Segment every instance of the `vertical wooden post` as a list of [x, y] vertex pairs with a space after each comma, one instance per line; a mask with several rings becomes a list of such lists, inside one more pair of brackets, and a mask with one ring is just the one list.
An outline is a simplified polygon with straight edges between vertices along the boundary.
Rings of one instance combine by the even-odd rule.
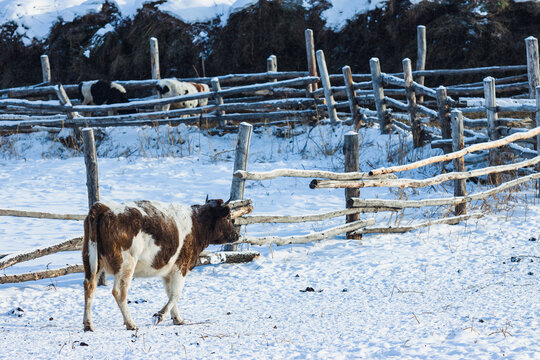
[[[239, 130], [236, 148], [235, 159], [233, 174], [238, 170], [246, 170], [248, 161], [249, 149], [253, 126], [243, 121], [239, 126]], [[230, 194], [230, 200], [241, 200], [244, 198], [245, 180], [233, 176]], [[238, 246], [236, 245], [226, 245], [224, 248], [225, 251], [236, 251]]]
[[[499, 132], [497, 129], [498, 116], [497, 114], [496, 103], [495, 80], [493, 77], [486, 77], [484, 80], [484, 87], [485, 103], [487, 119], [487, 128], [490, 141], [493, 141], [499, 139]], [[501, 165], [500, 156], [500, 148], [495, 148], [490, 150], [489, 155], [489, 162], [491, 166]], [[501, 173], [489, 174], [489, 178], [492, 184], [500, 184]]]
[[[452, 145], [453, 151], [458, 151], [464, 148], [464, 134], [463, 117], [461, 111], [457, 110], [452, 110], [451, 114], [452, 122], [452, 137], [453, 141]], [[454, 181], [454, 196], [466, 196], [466, 179], [459, 179]], [[464, 157], [453, 159], [454, 172], [465, 172], [465, 166]], [[466, 214], [466, 203], [455, 205], [455, 215], [462, 215]]]
[[[87, 181], [88, 203], [89, 207], [100, 200], [97, 154], [95, 145], [94, 132], [92, 128], [82, 128], [84, 151], [84, 156], [86, 168]], [[103, 286], [107, 285], [106, 273], [102, 272], [98, 281], [98, 285]]]
[[391, 126], [389, 119], [386, 112], [386, 106], [384, 100], [384, 92], [382, 84], [382, 79], [379, 58], [370, 58], [370, 67], [372, 79], [372, 85], [374, 94], [376, 109], [378, 114], [380, 130], [383, 135], [389, 133]]
[[[536, 87], [536, 116], [535, 118], [537, 127], [540, 127], [540, 85]], [[537, 149], [537, 153], [539, 157], [540, 155], [540, 135], [538, 135], [536, 139], [537, 141], [537, 145], [536, 143]], [[540, 199], [540, 180], [537, 181], [538, 192], [537, 197], [539, 197]], [[536, 171], [540, 171], [540, 165], [537, 165], [536, 170]]]
[[[416, 70], [425, 70], [426, 58], [427, 52], [426, 31], [426, 27], [423, 25], [417, 25], [417, 55]], [[420, 85], [424, 85], [424, 76], [418, 76], [417, 81]], [[423, 96], [419, 96], [418, 101], [423, 103]]]
[[[443, 139], [452, 139], [451, 125], [451, 121], [448, 103], [447, 91], [444, 86], [439, 86], [436, 91], [437, 101], [438, 116], [441, 130], [441, 134]], [[446, 146], [442, 148], [444, 152], [447, 153], [451, 152], [451, 146]]]
[[362, 116], [359, 111], [359, 107], [356, 98], [356, 91], [354, 88], [354, 84], [351, 70], [349, 66], [344, 66], [342, 69], [344, 80], [345, 87], [349, 103], [350, 110], [351, 114], [351, 118], [353, 122], [353, 127], [356, 131], [362, 124], [363, 126], [363, 121]]
[[[305, 32], [306, 49], [307, 55], [307, 60], [308, 70], [309, 76], [318, 76], [316, 65], [316, 61], [314, 41], [313, 32], [311, 29], [306, 29]], [[318, 89], [318, 83], [308, 84], [308, 91], [311, 92]]]
[[339, 119], [338, 120], [337, 112], [335, 108], [335, 103], [334, 98], [332, 92], [331, 85], [328, 72], [324, 54], [323, 50], [318, 50], [316, 53], [317, 62], [321, 76], [321, 80], [324, 90], [325, 97], [327, 105], [329, 118], [333, 125], [337, 123]]
[[51, 75], [51, 71], [49, 59], [47, 55], [41, 55], [42, 78], [42, 83], [51, 83], [51, 79], [52, 79]]
[[[57, 94], [60, 104], [63, 106], [71, 107], [73, 105], [72, 104], [65, 90], [61, 84], [58, 84], [55, 90]], [[67, 115], [68, 119], [72, 119], [79, 116], [80, 115], [76, 112], [68, 112]]]
[[[267, 59], [267, 72], [277, 72], [277, 57], [274, 55], [270, 55]], [[275, 79], [271, 79], [271, 82], [275, 82], [278, 80], [274, 78]]]
[[529, 98], [533, 99], [535, 96], [535, 88], [540, 85], [540, 80], [539, 57], [539, 52], [538, 39], [532, 36], [525, 38], [527, 57], [528, 80], [529, 82]]
[[[351, 131], [344, 135], [344, 142], [343, 149], [345, 160], [344, 168], [346, 172], [359, 172], [359, 146], [358, 133]], [[351, 198], [360, 196], [360, 189], [351, 189], [345, 188], [345, 199], [346, 207], [349, 208], [348, 204], [348, 200]], [[360, 214], [352, 214], [346, 216], [346, 222], [349, 223], [360, 219]], [[358, 236], [354, 236], [347, 232], [347, 239], [360, 239], [362, 235]]]
[[[211, 83], [212, 91], [214, 92], [214, 96], [216, 105], [223, 105], [223, 97], [217, 93], [222, 90], [221, 89], [220, 83], [218, 78], [216, 77], [215, 77], [211, 79]], [[221, 110], [217, 110], [216, 113], [218, 115], [219, 119], [220, 127], [224, 127], [226, 125], [226, 121], [221, 118], [221, 117], [224, 113], [225, 112]]]
[[151, 36], [150, 41], [150, 46], [151, 68], [151, 72], [152, 78], [153, 80], [157, 80], [161, 79], [160, 74], [159, 53], [158, 42], [157, 38]]
[[415, 90], [413, 85], [413, 81], [412, 68], [410, 59], [406, 58], [402, 60], [404, 76], [406, 93], [408, 108], [412, 132], [414, 148], [422, 147], [424, 144], [424, 136], [422, 126], [417, 115], [417, 107]]

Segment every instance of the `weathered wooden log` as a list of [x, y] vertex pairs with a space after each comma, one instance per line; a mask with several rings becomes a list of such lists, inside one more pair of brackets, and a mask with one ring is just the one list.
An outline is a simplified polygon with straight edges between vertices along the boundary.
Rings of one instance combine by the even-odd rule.
[[[218, 94], [221, 90], [221, 88], [220, 83], [218, 78], [213, 78], [211, 81], [211, 86], [214, 93], [215, 103], [218, 108], [222, 106], [224, 104], [223, 97]], [[225, 111], [220, 109], [216, 110], [216, 114], [220, 120], [220, 126], [225, 126], [226, 124], [222, 117], [225, 113]]]
[[479, 67], [475, 68], [455, 69], [446, 69], [430, 70], [414, 71], [413, 76], [436, 76], [459, 75], [457, 76], [476, 74], [488, 74], [496, 72], [502, 72], [523, 71], [527, 70], [527, 65], [513, 65], [511, 66], [499, 66]]
[[389, 227], [381, 227], [375, 228], [371, 227], [358, 230], [352, 233], [366, 234], [379, 233], [403, 233], [408, 232], [424, 227], [429, 227], [434, 225], [445, 224], [455, 225], [465, 220], [472, 219], [476, 219], [480, 218], [485, 215], [481, 213], [472, 213], [474, 214], [456, 216], [452, 217], [422, 222], [415, 224], [407, 226]]
[[380, 67], [380, 63], [378, 58], [370, 58], [370, 67], [372, 79], [372, 85], [374, 96], [376, 108], [378, 115], [380, 129], [381, 133], [385, 134], [389, 133], [391, 127], [390, 124], [391, 119], [389, 119], [384, 101], [385, 97], [383, 87], [383, 80]]
[[83, 136], [84, 150], [84, 157], [85, 161], [87, 178], [88, 202], [90, 208], [94, 203], [98, 202], [100, 198], [99, 187], [99, 183], [98, 168], [96, 147], [95, 146], [94, 133], [92, 128], [84, 128], [82, 131]]
[[51, 74], [51, 69], [49, 59], [47, 55], [41, 55], [41, 59], [42, 77], [42, 82], [45, 84], [50, 84], [52, 79]]
[[[477, 95], [481, 94], [485, 91], [482, 86], [477, 87], [459, 88], [447, 88], [448, 94], [464, 96]], [[528, 82], [518, 82], [520, 83], [505, 84], [501, 84], [496, 86], [496, 91], [500, 93], [503, 92], [511, 92], [523, 90], [528, 88]]]
[[[417, 55], [416, 70], [419, 71], [425, 70], [427, 52], [426, 29], [425, 25], [417, 25]], [[419, 75], [418, 80], [418, 85], [424, 85], [424, 77]], [[422, 102], [425, 101], [421, 95], [417, 101]], [[412, 78], [412, 73], [411, 76]]]
[[0, 216], [12, 216], [17, 217], [38, 218], [47, 219], [70, 220], [84, 220], [87, 215], [71, 214], [57, 214], [42, 212], [30, 211], [26, 211], [6, 209], [0, 209]]
[[78, 237], [63, 242], [58, 244], [53, 245], [43, 248], [34, 249], [17, 253], [10, 254], [3, 258], [0, 262], [0, 270], [21, 262], [30, 260], [34, 259], [55, 253], [61, 251], [65, 251], [74, 250], [82, 245], [82, 237]]
[[364, 208], [362, 207], [374, 208], [379, 207], [392, 208], [399, 210], [406, 208], [417, 208], [429, 206], [456, 205], [464, 202], [468, 202], [478, 200], [482, 200], [513, 187], [517, 186], [523, 183], [540, 178], [540, 173], [536, 173], [509, 181], [489, 190], [482, 192], [461, 197], [441, 198], [435, 199], [413, 200], [368, 199], [353, 198], [351, 202], [352, 208]]
[[389, 179], [367, 180], [321, 180], [315, 179], [310, 184], [310, 189], [327, 188], [352, 188], [375, 187], [395, 187], [399, 188], [414, 187], [425, 187], [439, 184], [446, 181], [464, 179], [495, 173], [516, 170], [523, 167], [532, 166], [540, 162], [540, 156], [533, 157], [535, 158], [512, 164], [495, 166], [463, 172], [455, 172], [439, 175], [431, 178], [423, 179]]
[[[71, 102], [64, 89], [62, 85], [63, 84], [58, 84], [56, 88], [56, 93], [58, 97], [60, 104], [66, 108], [70, 108], [72, 106]], [[80, 115], [76, 112], [72, 111], [67, 111], [67, 115], [68, 119], [72, 119], [77, 117]]]
[[409, 114], [409, 118], [411, 123], [411, 127], [413, 138], [413, 148], [423, 147], [425, 141], [421, 123], [417, 115], [418, 109], [416, 101], [416, 96], [413, 85], [412, 69], [411, 60], [406, 58], [402, 61], [404, 76], [404, 83], [406, 91], [407, 105], [407, 110]]
[[387, 105], [398, 108], [398, 109], [406, 111], [408, 110], [408, 105], [405, 103], [395, 99], [385, 96], [384, 99], [384, 103]]
[[[236, 171], [233, 176], [247, 180], [268, 180], [280, 177], [289, 177], [312, 178], [314, 177], [338, 180], [348, 180], [368, 178], [373, 179], [369, 174], [364, 172], [348, 173], [338, 173], [329, 171], [317, 170], [308, 170], [286, 169], [277, 169], [265, 172], [258, 172]], [[395, 175], [391, 174], [389, 178], [397, 178]], [[388, 174], [383, 177], [387, 178]]]
[[[486, 77], [484, 80], [484, 92], [487, 122], [487, 128], [490, 141], [495, 141], [501, 138], [497, 129], [498, 116], [496, 108], [496, 104], [495, 81], [493, 77]], [[489, 152], [489, 165], [494, 166], [501, 164], [501, 156], [499, 148], [492, 148]], [[490, 174], [489, 179], [492, 184], [499, 184], [501, 179], [500, 174], [496, 173], [494, 174]]]
[[337, 114], [335, 106], [335, 101], [333, 95], [327, 67], [325, 58], [324, 53], [321, 49], [316, 52], [317, 64], [321, 75], [320, 78], [323, 86], [329, 117], [332, 124], [336, 124], [339, 120]]
[[[270, 55], [267, 59], [267, 71], [269, 74], [278, 72], [277, 71], [277, 57], [274, 55]], [[275, 82], [278, 80], [274, 78], [269, 81], [273, 82]]]
[[[451, 139], [451, 123], [450, 112], [447, 100], [448, 99], [447, 94], [446, 88], [444, 86], [440, 86], [437, 90], [436, 97], [437, 97], [438, 119], [441, 130], [441, 134], [443, 139]], [[446, 154], [447, 153], [451, 152], [451, 147], [447, 146], [442, 148]]]
[[83, 265], [71, 265], [58, 269], [52, 270], [38, 271], [29, 273], [12, 275], [6, 275], [0, 276], [0, 284], [12, 283], [16, 283], [57, 277], [73, 273], [81, 273], [85, 271]]
[[312, 233], [307, 235], [283, 237], [274, 236], [260, 237], [245, 237], [240, 239], [237, 243], [249, 243], [255, 245], [260, 245], [275, 244], [279, 246], [281, 245], [294, 244], [301, 244], [326, 239], [358, 229], [367, 226], [375, 224], [375, 219], [366, 219], [347, 224], [334, 227], [321, 232]]
[[351, 68], [348, 66], [344, 66], [342, 69], [345, 84], [345, 88], [347, 95], [349, 104], [349, 108], [351, 113], [351, 118], [353, 122], [355, 131], [363, 124], [362, 115], [359, 111], [359, 106], [356, 100], [357, 95], [354, 86], [354, 81], [353, 83]]
[[[345, 134], [344, 139], [343, 151], [344, 155], [344, 172], [347, 173], [351, 172], [355, 173], [359, 173], [359, 146], [358, 133], [350, 131], [349, 133]], [[360, 189], [345, 189], [345, 203], [347, 208], [348, 200], [351, 198], [360, 196]], [[346, 223], [354, 222], [360, 219], [359, 213], [357, 213], [346, 215]], [[359, 239], [359, 236], [354, 236], [347, 234], [347, 239]]]
[[[463, 114], [458, 110], [451, 110], [452, 128], [452, 148], [453, 152], [460, 151], [465, 147], [464, 138]], [[456, 179], [454, 182], [454, 197], [462, 197], [466, 195], [466, 183], [465, 179]], [[454, 172], [465, 172], [465, 166], [464, 157], [458, 157], [453, 160]], [[458, 216], [466, 214], [466, 202], [455, 206], [454, 214]]]
[[157, 38], [153, 37], [149, 38], [150, 50], [151, 75], [153, 80], [157, 80], [161, 79], [160, 72], [159, 53], [158, 42]]
[[[305, 30], [305, 35], [306, 49], [307, 57], [308, 75], [311, 76], [316, 77], [318, 76], [316, 64], [316, 59], [314, 41], [313, 32], [310, 28]], [[312, 92], [318, 89], [318, 85], [316, 82], [308, 85], [308, 92]]]
[[[520, 81], [527, 80], [527, 74], [519, 74], [521, 75], [516, 75], [505, 77], [499, 78], [495, 78], [496, 83], [499, 84], [514, 83]], [[468, 83], [464, 84], [448, 85], [447, 88], [455, 88], [472, 87], [483, 86], [483, 81], [478, 81], [480, 82]]]
[[368, 174], [373, 175], [379, 175], [409, 170], [425, 166], [431, 164], [439, 162], [452, 160], [456, 158], [461, 157], [469, 153], [476, 151], [489, 149], [506, 145], [512, 142], [519, 140], [531, 138], [540, 134], [540, 127], [536, 128], [524, 133], [517, 133], [498, 140], [480, 144], [476, 144], [459, 151], [443, 155], [435, 156], [430, 158], [417, 161], [409, 164], [371, 170]]
[[540, 79], [539, 56], [539, 51], [538, 42], [537, 38], [531, 36], [525, 39], [527, 56], [527, 71], [528, 75], [529, 97], [531, 99], [535, 98], [535, 90], [537, 86], [540, 86]]
[[531, 159], [536, 157], [538, 155], [536, 151], [526, 148], [514, 143], [507, 145], [507, 150], [508, 150], [513, 153], [519, 157], [527, 159]]

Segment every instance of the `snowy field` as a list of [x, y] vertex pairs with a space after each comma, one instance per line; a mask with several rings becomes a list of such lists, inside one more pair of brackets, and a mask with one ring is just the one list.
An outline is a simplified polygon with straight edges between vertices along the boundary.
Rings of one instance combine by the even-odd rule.
[[[304, 245], [242, 248], [260, 251], [261, 256], [252, 263], [212, 265], [195, 268], [189, 276], [178, 308], [188, 324], [175, 327], [170, 320], [153, 327], [151, 317], [167, 300], [160, 279], [135, 279], [128, 297], [138, 332], [125, 331], [119, 310], [111, 294], [111, 285], [97, 290], [94, 306], [95, 333], [82, 332], [83, 295], [82, 274], [19, 284], [0, 285], [0, 359], [94, 358], [99, 359], [200, 359], [204, 358], [265, 359], [388, 359], [540, 359], [540, 250], [537, 239], [540, 207], [535, 201], [533, 183], [517, 191], [502, 193], [498, 198], [474, 203], [472, 211], [483, 211], [486, 217], [454, 225], [437, 225], [404, 234], [365, 235], [361, 242], [339, 238]], [[163, 126], [158, 129], [119, 128], [106, 131], [98, 149], [101, 199], [118, 201], [144, 199], [201, 203], [205, 196], [227, 198], [230, 190], [236, 135], [206, 136], [192, 128]], [[39, 133], [3, 139], [0, 145], [0, 208], [82, 214], [88, 209], [83, 157], [61, 147], [59, 139]], [[349, 127], [316, 127], [311, 132], [297, 127], [298, 137], [275, 137], [271, 128], [253, 134], [248, 170], [259, 171], [283, 167], [342, 171], [342, 140]], [[273, 180], [246, 184], [246, 197], [254, 200], [254, 214], [307, 214], [344, 208], [343, 189], [309, 190], [309, 179], [280, 178]], [[0, 217], [0, 253], [8, 253], [56, 243], [82, 234], [82, 222]], [[429, 148], [411, 151], [409, 138], [402, 146], [397, 135], [380, 136], [376, 128], [360, 129], [360, 170], [407, 162], [436, 154]], [[304, 234], [343, 223], [343, 219], [316, 223], [248, 226], [247, 233], [254, 236]], [[419, 198], [452, 196], [451, 184], [416, 190], [361, 189], [362, 198]], [[1, 275], [81, 263], [79, 251], [49, 256], [2, 270]], [[448, 215], [449, 207], [409, 210], [396, 216], [383, 213], [375, 215], [379, 225], [405, 224]], [[423, 178], [440, 172], [439, 165], [399, 175], [405, 177]], [[486, 188], [468, 183], [468, 192], [478, 192]]]

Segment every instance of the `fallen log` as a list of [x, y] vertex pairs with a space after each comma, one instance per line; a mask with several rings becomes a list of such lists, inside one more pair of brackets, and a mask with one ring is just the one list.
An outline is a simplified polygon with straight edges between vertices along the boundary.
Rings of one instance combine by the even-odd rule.
[[274, 236], [260, 237], [245, 237], [236, 242], [236, 244], [241, 243], [249, 243], [255, 245], [260, 245], [275, 244], [279, 246], [281, 245], [294, 244], [301, 244], [326, 239], [358, 229], [367, 226], [375, 224], [375, 219], [367, 219], [365, 220], [360, 220], [331, 228], [330, 228], [321, 232], [312, 233], [307, 235], [283, 237]]
[[439, 184], [445, 181], [464, 179], [484, 175], [514, 170], [524, 167], [532, 166], [540, 162], [540, 155], [531, 159], [512, 164], [494, 166], [463, 172], [455, 172], [443, 174], [431, 178], [423, 179], [389, 179], [367, 180], [321, 180], [315, 179], [309, 185], [311, 189], [324, 188], [352, 188], [375, 187], [395, 187], [399, 188], [412, 187], [425, 187]]
[[439, 162], [447, 161], [461, 157], [469, 153], [481, 150], [485, 150], [500, 147], [519, 140], [531, 138], [537, 135], [540, 135], [540, 126], [529, 131], [520, 133], [513, 134], [504, 138], [494, 141], [473, 145], [458, 151], [417, 161], [409, 164], [371, 170], [368, 175], [378, 175], [411, 170], [431, 164]]
[[423, 222], [409, 226], [393, 227], [366, 228], [354, 231], [351, 235], [359, 235], [377, 233], [403, 233], [415, 230], [424, 227], [428, 227], [434, 225], [443, 224], [447, 224], [454, 225], [459, 223], [459, 222], [473, 218], [476, 219], [480, 218], [485, 215], [481, 213], [473, 213], [475, 214], [464, 215], [430, 221]]
[[4, 269], [17, 263], [34, 259], [55, 253], [61, 251], [65, 251], [74, 250], [82, 246], [82, 237], [78, 237], [63, 242], [58, 244], [52, 245], [44, 248], [40, 248], [31, 250], [7, 255], [0, 262], [0, 270]]
[[387, 207], [399, 210], [406, 208], [416, 208], [428, 206], [457, 205], [459, 204], [476, 200], [481, 200], [528, 181], [540, 178], [540, 173], [534, 173], [505, 183], [487, 191], [465, 196], [458, 197], [418, 200], [402, 200], [380, 199], [365, 199], [353, 198], [349, 199], [349, 206], [358, 208], [367, 207], [371, 208], [376, 207]]
[[[15, 283], [57, 277], [73, 273], [80, 273], [84, 272], [83, 265], [69, 265], [69, 266], [58, 269], [33, 272], [22, 274], [0, 276], [0, 284]], [[229, 251], [227, 252], [217, 252], [213, 253], [205, 252], [201, 253], [197, 261], [195, 266], [199, 266], [211, 264], [232, 263], [244, 263], [252, 261], [260, 255], [258, 252], [252, 251], [235, 252]]]
[[[239, 170], [234, 173], [234, 176], [241, 179], [250, 180], [267, 180], [279, 177], [291, 177], [310, 178], [315, 177], [339, 180], [349, 180], [366, 178], [375, 179], [376, 177], [371, 176], [369, 173], [361, 172], [338, 173], [329, 171], [317, 170], [305, 170], [289, 169], [283, 168], [285, 169], [277, 169], [265, 172], [251, 172]], [[397, 178], [394, 174], [388, 178]]]

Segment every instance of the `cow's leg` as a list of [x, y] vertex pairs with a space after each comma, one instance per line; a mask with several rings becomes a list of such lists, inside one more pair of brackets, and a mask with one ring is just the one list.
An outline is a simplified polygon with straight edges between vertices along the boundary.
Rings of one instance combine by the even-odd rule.
[[177, 305], [177, 303], [181, 295], [184, 285], [186, 276], [183, 276], [180, 271], [174, 271], [170, 273], [170, 274], [163, 278], [165, 286], [169, 299], [166, 305], [158, 312], [153, 316], [153, 321], [154, 325], [159, 324], [168, 313], [171, 312], [171, 317], [175, 325], [179, 325], [183, 324], [183, 321], [179, 315]]
[[127, 330], [133, 330], [138, 329], [134, 323], [127, 305], [127, 295], [133, 274], [135, 269], [136, 261], [133, 257], [128, 255], [123, 257], [123, 261], [120, 270], [114, 277], [114, 283], [112, 293], [122, 313]]
[[84, 331], [94, 331], [94, 327], [92, 321], [91, 309], [95, 291], [97, 285], [98, 275], [101, 272], [99, 271], [96, 273], [92, 273], [87, 277], [85, 277], [84, 283], [84, 296], [85, 300], [84, 309], [83, 323], [84, 327]]

